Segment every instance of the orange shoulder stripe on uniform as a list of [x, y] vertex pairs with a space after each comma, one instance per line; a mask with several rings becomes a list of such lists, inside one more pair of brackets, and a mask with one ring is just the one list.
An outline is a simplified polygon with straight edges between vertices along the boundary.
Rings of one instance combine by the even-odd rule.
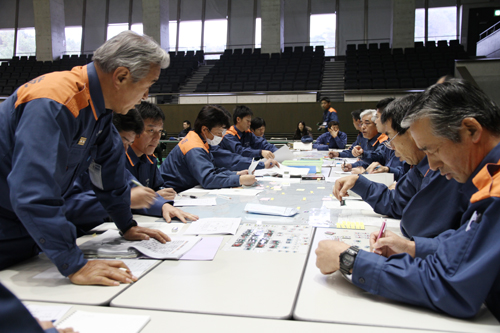
[[178, 144], [180, 149], [185, 156], [191, 149], [196, 148], [200, 148], [204, 149], [207, 153], [209, 153], [208, 144], [203, 142], [195, 131], [190, 131], [186, 137]]
[[[82, 67], [75, 67], [72, 71], [56, 72], [40, 76], [21, 86], [17, 91], [17, 99], [15, 105], [16, 109], [20, 105], [36, 99], [43, 98], [50, 99], [67, 107], [76, 119], [80, 110], [88, 106], [91, 99], [88, 87], [88, 79], [86, 76], [86, 66]], [[85, 71], [84, 79], [82, 78], [81, 71]], [[95, 110], [94, 115], [96, 118]]]
[[[147, 158], [151, 164], [155, 164], [154, 163], [147, 154], [146, 156]], [[153, 156], [154, 156], [154, 155], [153, 154]]]
[[228, 129], [224, 135], [224, 136], [228, 134], [230, 134], [234, 136], [237, 136], [240, 140], [241, 138], [238, 134], [234, 126], [234, 125], [229, 128], [231, 129]]
[[126, 154], [126, 155], [132, 167], [133, 165], [134, 167], [134, 164], [131, 159], [127, 151]]
[[473, 203], [492, 197], [500, 197], [500, 160], [497, 164], [490, 163], [484, 166], [472, 180], [478, 191], [471, 197], [470, 202]]

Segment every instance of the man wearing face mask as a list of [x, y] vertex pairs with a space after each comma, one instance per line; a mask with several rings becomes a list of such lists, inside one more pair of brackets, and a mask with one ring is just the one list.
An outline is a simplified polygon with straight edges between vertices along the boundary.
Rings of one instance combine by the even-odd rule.
[[224, 168], [219, 168], [214, 165], [214, 159], [210, 151], [210, 146], [217, 146], [222, 140], [224, 133], [224, 127], [229, 127], [229, 120], [224, 112], [219, 107], [211, 105], [206, 105], [199, 113], [194, 125], [194, 130], [189, 132], [185, 138], [173, 149], [161, 165], [160, 170], [164, 182], [164, 186], [173, 188], [175, 191], [180, 192], [193, 187], [199, 184], [204, 188], [211, 189], [229, 187], [236, 187], [242, 185], [252, 185], [256, 181], [255, 176], [247, 174], [247, 170], [235, 173]]

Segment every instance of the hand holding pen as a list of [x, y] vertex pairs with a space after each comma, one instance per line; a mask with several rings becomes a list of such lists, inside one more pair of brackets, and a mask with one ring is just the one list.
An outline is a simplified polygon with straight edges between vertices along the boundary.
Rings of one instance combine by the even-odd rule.
[[395, 254], [404, 253], [408, 253], [410, 256], [415, 257], [415, 242], [409, 240], [399, 236], [392, 232], [386, 229], [386, 222], [384, 219], [381, 229], [377, 232], [371, 233], [370, 238], [370, 250], [375, 253], [388, 258], [389, 257]]

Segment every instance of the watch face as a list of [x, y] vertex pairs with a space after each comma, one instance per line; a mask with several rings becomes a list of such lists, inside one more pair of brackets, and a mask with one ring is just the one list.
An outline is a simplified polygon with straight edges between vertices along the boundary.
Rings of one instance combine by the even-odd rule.
[[342, 258], [342, 262], [345, 266], [349, 266], [348, 267], [352, 265], [354, 260], [354, 257], [349, 254], [345, 254]]

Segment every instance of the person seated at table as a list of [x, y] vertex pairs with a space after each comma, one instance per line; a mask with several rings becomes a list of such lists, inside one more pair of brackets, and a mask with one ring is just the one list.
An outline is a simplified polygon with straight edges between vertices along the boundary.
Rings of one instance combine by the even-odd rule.
[[[368, 109], [363, 111], [360, 116], [362, 121], [361, 130], [363, 136], [366, 141], [362, 141], [361, 144], [352, 148], [352, 155], [362, 160], [367, 156], [371, 156], [370, 154], [378, 148], [381, 143], [388, 139], [385, 134], [378, 132], [375, 122], [376, 118], [376, 109]], [[343, 167], [343, 171], [352, 171], [352, 164], [347, 164]], [[341, 154], [346, 151], [339, 153]]]
[[[352, 164], [352, 173], [359, 173], [357, 174], [366, 173], [385, 173], [389, 172], [394, 174], [394, 181], [398, 181], [411, 167], [404, 161], [400, 161], [395, 155], [394, 150], [390, 149], [385, 145], [379, 145], [375, 151], [368, 151], [363, 154], [363, 159]], [[377, 103], [377, 109], [375, 124], [379, 133], [385, 133], [385, 128], [380, 119], [382, 113], [387, 105], [395, 99], [393, 98], [385, 98]]]
[[304, 121], [300, 121], [297, 125], [297, 127], [293, 137], [293, 140], [305, 140], [302, 142], [311, 142], [313, 141], [313, 137], [311, 133], [311, 128], [307, 126], [305, 122]]
[[343, 132], [339, 130], [339, 123], [336, 121], [332, 121], [328, 123], [328, 132], [324, 133], [318, 137], [316, 141], [313, 145], [313, 149], [314, 148], [318, 150], [339, 149], [344, 149], [346, 145], [347, 141], [347, 135]]
[[360, 110], [355, 110], [351, 112], [352, 119], [353, 125], [358, 132], [357, 138], [351, 146], [347, 149], [341, 152], [329, 151], [329, 157], [332, 158], [336, 157], [349, 158], [358, 157], [359, 154], [357, 150], [353, 152], [353, 149], [358, 146], [365, 146], [367, 140], [363, 136], [361, 129], [361, 119], [360, 115], [363, 109], [358, 109]]
[[[500, 320], [500, 236], [498, 183], [500, 167], [500, 109], [486, 94], [465, 80], [451, 80], [427, 88], [407, 113], [401, 125], [409, 130], [416, 146], [427, 155], [430, 169], [438, 170], [450, 181], [455, 180], [463, 185], [463, 193], [470, 201], [464, 214], [450, 216], [442, 213], [441, 218], [458, 221], [460, 228], [456, 230], [447, 230], [433, 238], [415, 237], [410, 240], [402, 238], [387, 230], [379, 239], [376, 232], [371, 234], [370, 243], [375, 252], [360, 251], [342, 242], [330, 240], [321, 241], [316, 251], [318, 266], [322, 274], [329, 274], [339, 270], [351, 275], [353, 284], [371, 293], [401, 302], [424, 307], [459, 318], [471, 318], [476, 315], [484, 303], [496, 318]], [[435, 194], [425, 204], [435, 199]]]
[[75, 331], [72, 328], [56, 329], [50, 321], [40, 321], [31, 314], [21, 301], [0, 282], [0, 322], [2, 325], [0, 332], [18, 332], [41, 333], [71, 333]]
[[250, 130], [250, 126], [253, 114], [253, 113], [249, 107], [241, 105], [236, 107], [233, 113], [233, 118], [234, 126], [231, 126], [229, 130], [225, 133], [221, 143], [221, 147], [230, 151], [244, 156], [258, 158], [263, 157], [269, 159], [274, 159], [274, 153], [277, 149], [274, 145], [269, 143], [264, 139], [253, 134]]
[[[395, 156], [401, 160], [405, 160], [414, 167], [399, 180], [394, 191], [390, 191], [384, 184], [373, 182], [361, 175], [354, 175], [341, 178], [336, 181], [333, 193], [341, 201], [349, 189], [361, 196], [377, 213], [402, 220], [400, 226], [403, 234], [408, 237], [433, 237], [448, 229], [456, 229], [459, 225], [459, 216], [465, 211], [467, 204], [467, 199], [461, 192], [462, 185], [453, 180], [448, 181], [437, 171], [430, 170], [428, 160], [424, 152], [417, 147], [410, 131], [400, 126], [405, 115], [417, 98], [417, 95], [408, 95], [394, 101], [388, 105], [382, 114], [381, 121], [385, 126], [385, 130], [391, 140], [384, 143], [388, 148], [395, 150]], [[449, 220], [449, 216], [457, 218]]]
[[155, 105], [148, 102], [143, 101], [136, 107], [144, 123], [144, 132], [135, 136], [135, 140], [131, 143], [126, 152], [127, 161], [125, 165], [130, 174], [141, 184], [146, 187], [153, 189], [157, 193], [157, 198], [149, 209], [132, 210], [135, 213], [154, 216], [163, 216], [167, 222], [170, 222], [172, 217], [178, 217], [181, 221], [185, 223], [187, 219], [194, 221], [199, 217], [173, 207], [173, 200], [176, 195], [176, 191], [163, 184], [163, 179], [157, 167], [157, 160], [153, 153], [155, 148], [158, 144], [163, 127], [165, 116], [162, 110]]
[[265, 138], [266, 123], [264, 119], [260, 117], [256, 117], [251, 120], [250, 130], [255, 136]]
[[202, 108], [197, 117], [194, 126], [194, 131], [189, 132], [187, 136], [172, 150], [160, 167], [160, 171], [164, 182], [163, 186], [173, 188], [175, 191], [180, 192], [200, 184], [203, 188], [212, 189], [230, 187], [237, 187], [241, 185], [252, 185], [256, 181], [255, 176], [246, 174], [247, 170], [235, 173], [224, 168], [219, 168], [214, 165], [214, 160], [209, 147], [218, 145], [222, 140], [224, 127], [229, 127], [229, 120], [224, 112], [218, 107], [211, 105], [207, 105]]
[[[252, 162], [252, 158], [243, 156], [239, 154], [233, 153], [230, 151], [221, 147], [220, 145], [210, 146], [210, 152], [214, 159], [214, 164], [216, 167], [229, 169], [231, 171], [240, 171], [248, 169]], [[256, 169], [271, 168], [274, 166], [278, 166], [279, 168], [279, 163], [273, 159], [265, 159], [258, 162]], [[219, 105], [214, 105], [219, 108], [225, 113], [228, 118], [228, 122], [231, 118], [231, 115], [229, 111], [223, 107]], [[252, 120], [252, 124], [255, 119], [260, 119], [263, 121], [258, 123], [260, 124], [263, 122], [265, 128], [265, 123], [262, 118], [256, 118]], [[224, 125], [224, 131], [226, 128]]]
[[179, 133], [178, 137], [181, 138], [185, 137], [188, 133], [188, 132], [192, 130], [191, 126], [191, 122], [189, 120], [185, 120], [183, 123], [183, 130]]

